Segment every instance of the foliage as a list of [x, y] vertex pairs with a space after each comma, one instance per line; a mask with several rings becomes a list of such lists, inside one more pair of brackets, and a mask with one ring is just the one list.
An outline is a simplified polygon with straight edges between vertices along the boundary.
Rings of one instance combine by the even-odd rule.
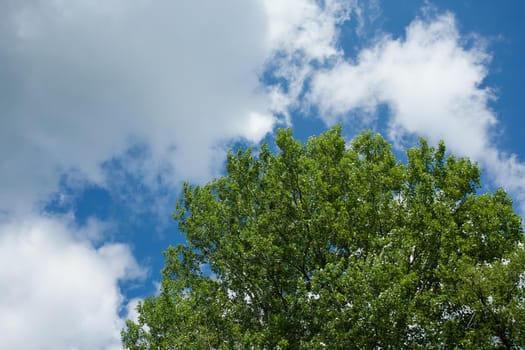
[[161, 292], [139, 304], [139, 323], [128, 322], [121, 335], [127, 349], [400, 349], [468, 349], [491, 348], [514, 349], [525, 346], [525, 257], [521, 219], [514, 213], [510, 199], [501, 188], [493, 193], [477, 194], [480, 184], [480, 170], [470, 160], [447, 155], [443, 142], [434, 148], [421, 138], [419, 147], [408, 150], [406, 163], [396, 160], [389, 144], [378, 134], [364, 132], [347, 145], [338, 126], [302, 144], [293, 138], [291, 130], [279, 130], [276, 141], [280, 151], [274, 155], [265, 144], [256, 157], [251, 150], [230, 152], [227, 163], [227, 175], [202, 186], [185, 185], [175, 216], [188, 243], [167, 249]]

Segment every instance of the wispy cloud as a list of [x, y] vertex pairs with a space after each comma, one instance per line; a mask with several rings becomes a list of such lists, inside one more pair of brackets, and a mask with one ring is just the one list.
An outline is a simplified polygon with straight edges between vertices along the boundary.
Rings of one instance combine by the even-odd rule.
[[359, 8], [356, 1], [344, 1], [331, 0], [321, 3], [314, 0], [298, 0], [288, 1], [267, 0], [263, 1], [267, 16], [268, 27], [267, 44], [270, 49], [270, 54], [268, 58], [266, 68], [272, 78], [286, 82], [269, 85], [268, 89], [272, 100], [272, 109], [275, 113], [284, 115], [288, 124], [291, 124], [290, 111], [300, 106], [300, 95], [304, 92], [305, 83], [311, 76], [316, 66], [323, 65], [342, 54], [337, 44], [339, 37], [339, 25], [350, 19], [350, 15]]

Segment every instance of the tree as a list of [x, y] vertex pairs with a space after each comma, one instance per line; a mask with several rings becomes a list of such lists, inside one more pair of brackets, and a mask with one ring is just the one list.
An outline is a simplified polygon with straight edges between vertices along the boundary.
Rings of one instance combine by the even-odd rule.
[[275, 154], [264, 144], [256, 157], [250, 149], [228, 153], [227, 175], [202, 186], [185, 185], [174, 216], [187, 239], [187, 244], [167, 248], [160, 295], [145, 299], [138, 307], [138, 323], [129, 321], [121, 336], [127, 349], [394, 349], [407, 348], [436, 349], [523, 348], [525, 344], [525, 255], [521, 219], [513, 212], [511, 200], [502, 189], [480, 195], [480, 170], [469, 160], [448, 155], [442, 142], [434, 149], [422, 138], [419, 147], [408, 150], [406, 163], [396, 160], [390, 145], [379, 135], [364, 131], [347, 146], [338, 126], [302, 144], [293, 138], [291, 130], [279, 130], [276, 141], [280, 151]]

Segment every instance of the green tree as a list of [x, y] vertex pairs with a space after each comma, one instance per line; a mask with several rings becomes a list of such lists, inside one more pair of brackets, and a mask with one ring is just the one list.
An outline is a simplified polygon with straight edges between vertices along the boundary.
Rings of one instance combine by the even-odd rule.
[[347, 146], [338, 126], [303, 144], [293, 138], [291, 130], [279, 130], [276, 141], [280, 150], [275, 154], [264, 144], [256, 157], [250, 149], [228, 154], [227, 175], [202, 186], [185, 185], [174, 216], [187, 239], [187, 244], [167, 248], [160, 294], [145, 300], [138, 306], [139, 318], [137, 323], [129, 321], [122, 333], [123, 345], [129, 349], [419, 349], [516, 349], [525, 347], [525, 255], [521, 219], [513, 212], [511, 200], [502, 189], [479, 195], [480, 171], [470, 160], [447, 155], [442, 142], [435, 149], [422, 139], [418, 148], [408, 149], [406, 163], [396, 160], [390, 146], [380, 135], [365, 131]]

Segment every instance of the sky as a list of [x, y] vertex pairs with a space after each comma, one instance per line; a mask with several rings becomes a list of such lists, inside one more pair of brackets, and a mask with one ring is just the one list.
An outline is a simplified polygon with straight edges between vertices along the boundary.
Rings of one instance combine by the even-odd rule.
[[238, 145], [257, 147], [263, 140], [271, 143], [278, 128], [292, 127], [297, 138], [304, 140], [340, 123], [348, 140], [364, 129], [378, 131], [394, 145], [397, 154], [417, 144], [418, 137], [426, 137], [433, 145], [443, 139], [452, 154], [473, 158], [483, 170], [484, 191], [504, 187], [514, 201], [516, 212], [525, 215], [525, 103], [523, 98], [525, 30], [521, 15], [525, 10], [525, 2], [476, 0], [453, 1], [265, 0], [192, 0], [0, 0], [0, 331], [4, 348], [71, 350], [122, 349], [119, 333], [126, 319], [136, 317], [136, 302], [157, 292], [163, 260], [162, 250], [185, 241], [171, 217], [184, 180], [200, 185], [222, 174], [227, 150]]

